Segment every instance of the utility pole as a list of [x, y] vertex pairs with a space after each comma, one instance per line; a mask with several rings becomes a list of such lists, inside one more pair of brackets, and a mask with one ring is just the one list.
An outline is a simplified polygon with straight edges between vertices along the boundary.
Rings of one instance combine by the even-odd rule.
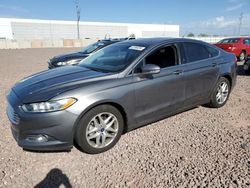
[[80, 20], [80, 11], [79, 0], [75, 0], [76, 9], [77, 21], [77, 38], [79, 41], [80, 37], [79, 22]]
[[241, 33], [242, 20], [243, 18], [243, 13], [241, 13], [239, 19], [239, 37]]

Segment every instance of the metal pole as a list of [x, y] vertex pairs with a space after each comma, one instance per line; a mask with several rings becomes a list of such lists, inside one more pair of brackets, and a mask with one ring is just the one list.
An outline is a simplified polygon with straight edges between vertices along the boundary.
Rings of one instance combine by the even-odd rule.
[[239, 37], [241, 33], [242, 20], [243, 18], [243, 13], [241, 13], [239, 19]]
[[79, 25], [80, 17], [80, 13], [79, 0], [75, 0], [76, 7], [77, 21], [77, 38], [79, 41], [80, 37], [80, 32]]

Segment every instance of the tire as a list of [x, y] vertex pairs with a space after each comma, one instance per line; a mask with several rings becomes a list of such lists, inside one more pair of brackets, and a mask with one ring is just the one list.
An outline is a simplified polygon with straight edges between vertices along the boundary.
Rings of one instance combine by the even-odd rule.
[[239, 58], [240, 61], [244, 61], [246, 58], [246, 53], [243, 51], [241, 51]]
[[[215, 87], [211, 96], [211, 97], [210, 101], [209, 106], [213, 108], [219, 108], [223, 106], [224, 106], [227, 101], [229, 97], [230, 91], [231, 88], [230, 83], [228, 79], [224, 77], [221, 77], [217, 83]], [[224, 91], [223, 90], [224, 86], [225, 87], [226, 84], [226, 87]], [[220, 100], [219, 97], [219, 96], [221, 96]], [[224, 93], [224, 97], [223, 95]]]
[[[110, 149], [117, 143], [120, 138], [123, 131], [124, 123], [123, 117], [118, 109], [110, 105], [101, 105], [93, 108], [84, 115], [79, 122], [76, 130], [75, 137], [75, 141], [78, 149], [86, 153], [92, 154], [96, 154], [101, 153]], [[107, 121], [105, 124], [105, 120]]]
[[250, 69], [246, 70], [245, 69], [245, 74], [248, 75], [250, 75]]

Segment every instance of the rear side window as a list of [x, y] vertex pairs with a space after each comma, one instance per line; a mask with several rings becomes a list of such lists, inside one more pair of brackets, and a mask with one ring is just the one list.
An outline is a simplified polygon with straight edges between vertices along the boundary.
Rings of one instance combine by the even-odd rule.
[[245, 44], [250, 45], [250, 38], [246, 38], [248, 39], [244, 39], [243, 42]]
[[188, 61], [186, 62], [192, 62], [201, 60], [206, 59], [211, 57], [211, 55], [205, 45], [204, 45], [197, 43], [186, 42], [183, 44], [186, 56]]
[[207, 51], [208, 49], [209, 55], [210, 57], [214, 57], [219, 55], [219, 51], [212, 47], [208, 46], [206, 46]]

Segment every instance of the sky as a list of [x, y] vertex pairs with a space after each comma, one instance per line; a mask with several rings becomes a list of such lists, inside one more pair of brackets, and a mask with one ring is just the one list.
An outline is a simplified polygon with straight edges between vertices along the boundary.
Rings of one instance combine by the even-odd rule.
[[[81, 8], [81, 21], [115, 22], [124, 23], [173, 24], [180, 25], [180, 34], [184, 36], [191, 32], [197, 35], [201, 33], [205, 33], [211, 35], [237, 35], [239, 34], [250, 35], [250, 0], [133, 0], [107, 0], [103, 1], [99, 0], [78, 0]], [[76, 13], [75, 0], [0, 0], [0, 17], [9, 18], [45, 19], [48, 20], [76, 20]], [[239, 32], [239, 18], [241, 13], [243, 12], [241, 28]]]

